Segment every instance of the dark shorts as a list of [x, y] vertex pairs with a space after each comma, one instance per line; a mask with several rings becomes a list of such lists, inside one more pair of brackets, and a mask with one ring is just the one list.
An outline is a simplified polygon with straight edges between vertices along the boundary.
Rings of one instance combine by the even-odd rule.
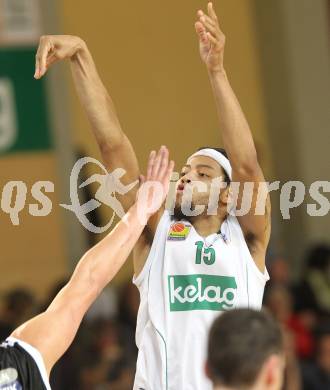
[[0, 345], [0, 390], [49, 390], [50, 388], [46, 372], [43, 361], [39, 352], [28, 344], [13, 339], [9, 339]]

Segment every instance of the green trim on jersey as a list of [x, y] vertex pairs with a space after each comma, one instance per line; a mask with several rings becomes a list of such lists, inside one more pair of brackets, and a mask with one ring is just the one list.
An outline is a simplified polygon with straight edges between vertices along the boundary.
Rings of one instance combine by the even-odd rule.
[[156, 331], [162, 339], [164, 343], [165, 348], [165, 352], [166, 360], [165, 358], [166, 365], [165, 372], [165, 376], [166, 390], [168, 390], [168, 361], [167, 346], [166, 342], [164, 338], [160, 332], [159, 332], [157, 328], [156, 329], [155, 327]]

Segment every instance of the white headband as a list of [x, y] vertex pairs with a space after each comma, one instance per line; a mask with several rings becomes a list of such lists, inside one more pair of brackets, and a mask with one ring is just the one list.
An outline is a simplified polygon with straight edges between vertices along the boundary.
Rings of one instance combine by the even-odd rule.
[[198, 156], [202, 156], [209, 157], [216, 161], [224, 170], [227, 174], [229, 177], [231, 181], [232, 179], [232, 169], [231, 165], [229, 161], [222, 153], [210, 148], [206, 148], [199, 151], [190, 156], [190, 158]]

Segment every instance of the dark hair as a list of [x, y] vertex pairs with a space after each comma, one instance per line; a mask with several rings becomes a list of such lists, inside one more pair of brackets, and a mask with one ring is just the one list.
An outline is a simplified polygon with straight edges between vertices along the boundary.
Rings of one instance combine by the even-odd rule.
[[35, 301], [34, 302], [34, 297], [32, 293], [28, 290], [23, 288], [16, 288], [18, 289], [10, 290], [5, 296], [5, 305], [6, 309], [14, 312], [18, 314], [28, 306], [33, 305]]
[[247, 309], [239, 309], [229, 311], [218, 317], [213, 324], [210, 331], [208, 345], [208, 368], [210, 377], [215, 385], [221, 385], [231, 387], [243, 387], [253, 385], [264, 363], [269, 356], [273, 354], [281, 354], [283, 351], [283, 340], [279, 325], [276, 322], [267, 312]]
[[318, 325], [317, 325], [313, 333], [314, 333], [315, 343], [315, 348], [314, 355], [315, 353], [314, 359], [317, 359], [318, 354], [319, 355], [322, 342], [325, 338], [330, 336], [330, 321], [329, 319], [325, 319]]
[[[200, 151], [204, 149], [212, 149], [222, 154], [228, 159], [228, 156], [225, 150], [226, 149], [214, 147], [205, 146], [200, 148], [196, 151]], [[225, 181], [229, 187], [231, 181], [226, 171], [222, 168], [224, 172], [225, 177]]]
[[326, 244], [316, 244], [309, 249], [306, 256], [306, 263], [308, 268], [311, 269], [317, 269], [321, 271], [325, 271], [329, 265], [330, 263], [330, 246]]

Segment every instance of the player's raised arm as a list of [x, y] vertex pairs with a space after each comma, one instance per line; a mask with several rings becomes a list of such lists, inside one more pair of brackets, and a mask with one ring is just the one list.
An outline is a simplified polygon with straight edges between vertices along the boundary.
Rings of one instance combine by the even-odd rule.
[[[257, 155], [252, 135], [246, 118], [228, 80], [224, 65], [225, 36], [220, 28], [218, 19], [213, 7], [212, 3], [208, 3], [208, 9], [205, 14], [202, 10], [198, 10], [195, 27], [199, 40], [200, 55], [207, 68], [216, 103], [220, 127], [225, 148], [233, 169], [233, 182], [241, 182], [241, 189], [246, 181], [255, 183], [252, 198], [252, 206], [248, 214], [239, 218], [240, 224], [245, 235], [249, 240], [250, 249], [259, 268], [264, 271], [264, 257], [270, 234], [270, 199], [265, 193], [266, 202], [264, 215], [255, 215], [255, 207], [257, 199], [259, 183], [265, 181], [264, 176], [257, 159]], [[240, 191], [237, 206], [239, 210], [242, 199], [242, 191]], [[262, 185], [263, 191], [267, 192]]]
[[150, 155], [146, 178], [141, 177], [142, 184], [139, 189], [136, 201], [125, 216], [110, 233], [104, 239], [85, 254], [78, 264], [69, 282], [59, 293], [46, 311], [23, 325], [13, 332], [12, 337], [27, 343], [36, 348], [42, 354], [48, 375], [56, 362], [64, 353], [73, 341], [82, 319], [88, 309], [102, 290], [113, 278], [122, 266], [136, 243], [149, 219], [163, 204], [168, 192], [170, 179], [175, 164], [167, 158], [161, 160], [162, 164], [155, 170], [154, 165], [155, 157], [163, 156], [162, 151]]
[[[94, 134], [100, 149], [104, 163], [107, 169], [111, 171], [117, 168], [123, 168], [127, 172], [121, 180], [126, 185], [131, 183], [138, 179], [139, 175], [139, 168], [136, 156], [133, 148], [129, 140], [122, 129], [112, 100], [101, 80], [98, 73], [94, 62], [85, 42], [78, 37], [65, 35], [55, 35], [41, 37], [36, 59], [36, 65], [35, 78], [39, 79], [44, 76], [51, 65], [60, 60], [69, 59], [71, 62], [71, 67], [76, 89], [80, 100], [89, 120]], [[122, 204], [126, 212], [134, 202], [137, 188], [135, 187], [123, 196], [118, 195], [118, 199]]]

